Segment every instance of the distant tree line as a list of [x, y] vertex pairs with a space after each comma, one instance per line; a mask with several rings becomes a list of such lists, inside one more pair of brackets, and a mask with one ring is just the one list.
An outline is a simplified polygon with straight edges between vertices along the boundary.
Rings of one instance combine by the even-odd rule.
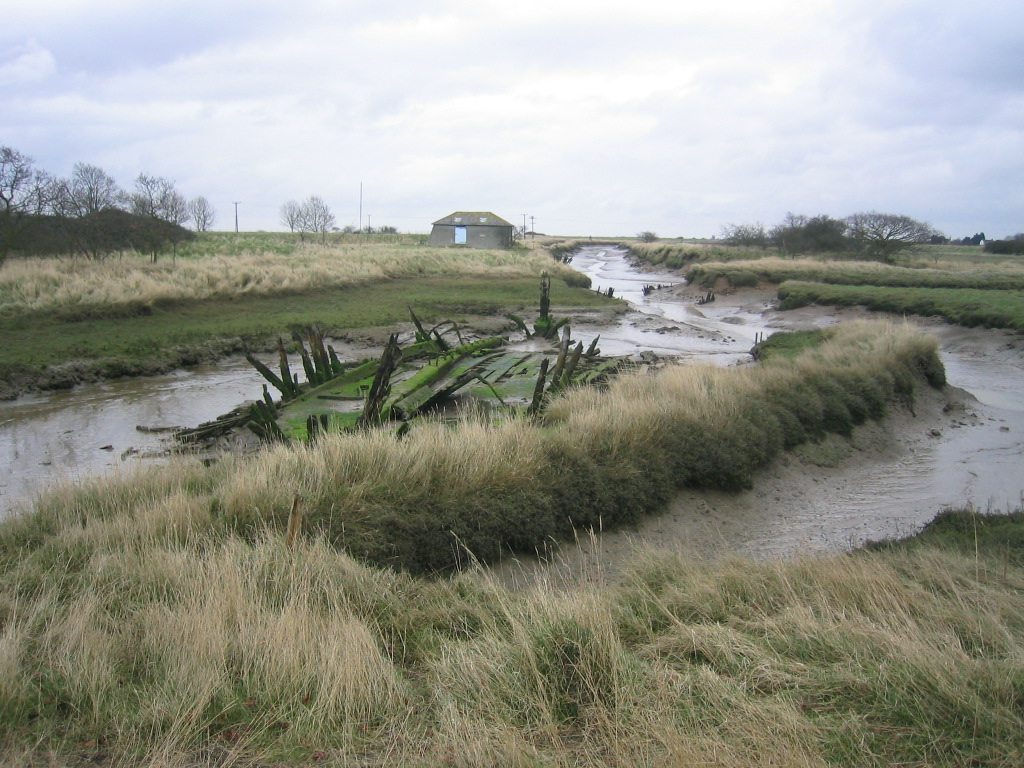
[[216, 220], [215, 209], [205, 197], [188, 200], [178, 192], [172, 180], [140, 173], [130, 191], [122, 189], [115, 180], [99, 167], [84, 163], [76, 163], [70, 178], [59, 178], [35, 167], [32, 158], [9, 146], [0, 146], [0, 265], [11, 255], [65, 255], [100, 259], [112, 253], [133, 250], [151, 254], [154, 260], [170, 246], [195, 237], [183, 226], [191, 221], [196, 231], [207, 231]]
[[887, 262], [895, 261], [901, 253], [917, 245], [928, 244], [949, 244], [983, 246], [986, 251], [999, 254], [1024, 255], [1024, 233], [1019, 233], [1003, 240], [988, 240], [984, 232], [952, 241], [930, 225], [903, 215], [872, 212], [863, 212], [839, 220], [828, 215], [806, 216], [789, 213], [783, 222], [768, 230], [762, 223], [746, 224], [730, 224], [723, 227], [723, 237], [731, 244], [766, 248], [773, 247], [793, 256], [809, 253], [847, 253], [854, 256]]
[[1009, 255], [1024, 255], [1024, 233], [1018, 233], [1003, 240], [989, 240], [985, 242], [984, 250], [991, 253]]
[[723, 229], [724, 238], [732, 244], [763, 247], [773, 246], [790, 255], [819, 252], [856, 254], [864, 258], [888, 262], [893, 261], [904, 251], [914, 246], [946, 239], [931, 225], [904, 215], [872, 212], [856, 213], [840, 220], [823, 214], [811, 217], [789, 213], [784, 221], [769, 230], [761, 224], [728, 224]]

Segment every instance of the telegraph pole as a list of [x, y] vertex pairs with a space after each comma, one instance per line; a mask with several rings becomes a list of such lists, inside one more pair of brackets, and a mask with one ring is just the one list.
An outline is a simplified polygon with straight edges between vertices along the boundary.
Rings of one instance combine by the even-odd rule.
[[535, 237], [535, 225], [534, 221], [535, 217], [532, 215], [528, 218], [530, 218], [530, 230], [533, 234], [534, 239]]
[[233, 204], [235, 208], [235, 227], [236, 235], [239, 231], [238, 216], [238, 207], [241, 201], [234, 201]]
[[526, 239], [526, 235], [527, 229], [526, 224], [527, 214], [523, 213], [525, 214], [522, 214], [523, 218], [523, 237], [524, 241]]
[[362, 234], [362, 212], [363, 190], [363, 184], [364, 183], [360, 182], [359, 195], [359, 233]]

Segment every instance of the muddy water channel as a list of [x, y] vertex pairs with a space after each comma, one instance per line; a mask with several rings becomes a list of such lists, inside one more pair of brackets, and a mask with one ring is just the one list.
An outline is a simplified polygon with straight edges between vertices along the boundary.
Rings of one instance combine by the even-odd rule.
[[[574, 256], [571, 266], [589, 276], [593, 287], [604, 292], [611, 288], [615, 296], [628, 302], [631, 308], [618, 324], [610, 327], [594, 328], [583, 326], [573, 327], [574, 335], [585, 341], [600, 333], [601, 352], [611, 355], [631, 354], [639, 350], [650, 350], [658, 354], [689, 360], [699, 359], [721, 365], [744, 363], [751, 361], [749, 353], [758, 332], [764, 333], [768, 328], [763, 312], [772, 302], [762, 295], [741, 304], [719, 301], [698, 305], [699, 291], [689, 290], [678, 274], [644, 271], [632, 267], [627, 261], [625, 251], [617, 248], [586, 246]], [[644, 286], [653, 288], [646, 296]]]
[[261, 395], [263, 378], [242, 359], [234, 359], [217, 366], [207, 366], [166, 375], [83, 385], [68, 391], [21, 397], [13, 402], [0, 402], [0, 517], [29, 500], [36, 492], [64, 479], [77, 479], [131, 468], [146, 460], [145, 455], [165, 446], [167, 434], [139, 432], [137, 426], [192, 426], [227, 412], [246, 399], [253, 399]]
[[[510, 585], [600, 581], [615, 577], [619, 565], [639, 548], [667, 549], [705, 558], [739, 555], [760, 558], [782, 558], [844, 551], [868, 541], [912, 534], [944, 507], [971, 504], [981, 510], [1017, 508], [1024, 499], [1024, 336], [1003, 331], [964, 328], [926, 319], [908, 320], [938, 338], [949, 385], [944, 392], [921, 392], [913, 412], [896, 409], [883, 421], [859, 427], [852, 439], [833, 438], [786, 455], [758, 475], [752, 490], [740, 493], [689, 491], [679, 493], [663, 514], [650, 517], [634, 528], [580, 536], [575, 543], [533, 558], [511, 558], [496, 568], [498, 576]], [[587, 247], [571, 263], [591, 277], [595, 288], [612, 288], [633, 307], [614, 327], [585, 329], [587, 334], [601, 333], [601, 348], [615, 354], [642, 347], [695, 362], [735, 365], [747, 364], [756, 333], [824, 327], [864, 317], [880, 317], [862, 310], [810, 307], [786, 313], [774, 310], [774, 292], [749, 291], [717, 296], [714, 302], [696, 305], [700, 292], [685, 285], [677, 275], [644, 273], [632, 268], [618, 249]], [[643, 285], [666, 285], [644, 296]]]
[[[951, 387], [945, 392], [920, 399], [914, 413], [893, 413], [886, 421], [861, 427], [852, 440], [837, 439], [785, 456], [759, 475], [753, 490], [737, 494], [684, 492], [662, 513], [634, 528], [587, 538], [552, 557], [512, 561], [501, 567], [511, 580], [531, 579], [558, 570], [564, 575], [605, 578], [638, 544], [666, 547], [706, 556], [734, 553], [765, 558], [843, 550], [869, 539], [911, 533], [944, 506], [965, 504], [1002, 509], [1019, 504], [1024, 490], [1024, 337], [999, 331], [968, 329], [921, 319], [916, 324], [938, 336]], [[0, 517], [31, 502], [33, 495], [56, 482], [133, 468], [150, 460], [143, 456], [166, 445], [167, 435], [138, 432], [137, 426], [194, 426], [261, 394], [263, 379], [240, 358], [217, 365], [162, 376], [82, 386], [68, 392], [35, 395], [0, 404]], [[612, 324], [574, 323], [573, 336], [587, 343], [599, 333], [601, 351], [612, 356], [650, 350], [659, 355], [726, 366], [750, 364], [749, 351], [758, 333], [824, 326], [865, 316], [863, 311], [811, 307], [784, 313], [775, 310], [772, 292], [752, 291], [717, 296], [714, 302], [697, 305], [698, 292], [676, 275], [633, 269], [622, 250], [589, 245], [574, 257], [572, 266], [590, 276], [594, 286], [626, 300], [631, 308]], [[343, 358], [364, 357], [367, 351], [338, 348]], [[645, 295], [644, 286], [658, 286]]]

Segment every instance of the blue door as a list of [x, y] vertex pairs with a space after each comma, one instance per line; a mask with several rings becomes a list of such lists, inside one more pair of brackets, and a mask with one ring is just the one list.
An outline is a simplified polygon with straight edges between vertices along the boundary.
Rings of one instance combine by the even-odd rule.
[[466, 244], [467, 240], [467, 228], [464, 226], [455, 226], [455, 244]]

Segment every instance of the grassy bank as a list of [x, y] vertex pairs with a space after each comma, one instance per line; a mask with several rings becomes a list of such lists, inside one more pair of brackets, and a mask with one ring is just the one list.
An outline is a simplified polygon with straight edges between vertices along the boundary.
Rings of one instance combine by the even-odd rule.
[[1024, 567], [1024, 507], [1004, 514], [990, 514], [977, 511], [972, 507], [961, 509], [948, 509], [943, 511], [918, 534], [901, 540], [875, 543], [869, 546], [871, 550], [903, 553], [915, 551], [924, 548], [941, 549], [969, 556], [978, 554], [995, 555], [1000, 559], [1019, 567]]
[[[147, 313], [128, 317], [101, 316], [70, 322], [51, 316], [0, 318], [4, 343], [0, 348], [0, 386], [14, 392], [32, 386], [55, 388], [70, 386], [84, 379], [146, 374], [212, 359], [240, 348], [244, 340], [256, 348], [265, 340], [315, 322], [334, 335], [358, 334], [361, 330], [392, 327], [409, 321], [407, 307], [412, 306], [425, 323], [448, 319], [465, 320], [513, 311], [528, 314], [536, 310], [538, 279], [512, 278], [437, 278], [397, 279], [346, 289], [317, 289], [297, 295], [243, 295], [230, 298], [151, 307]], [[555, 282], [552, 287], [552, 303], [560, 310], [567, 307], [588, 309], [607, 308], [614, 303], [590, 291]]]
[[[608, 308], [612, 303], [585, 290], [587, 279], [543, 254], [514, 251], [469, 251], [353, 242], [331, 247], [304, 245], [286, 235], [233, 238], [225, 236], [198, 239], [190, 248], [207, 250], [153, 263], [135, 255], [100, 262], [35, 259], [11, 261], [0, 271], [0, 393], [10, 396], [31, 387], [60, 388], [93, 378], [146, 374], [207, 360], [240, 348], [243, 339], [256, 346], [266, 339], [315, 322], [337, 335], [408, 321], [407, 306], [413, 306], [426, 322], [532, 310], [536, 307], [539, 275], [546, 270], [554, 277], [552, 300], [558, 308]], [[240, 243], [248, 249], [238, 254], [231, 250]]]
[[713, 286], [721, 278], [736, 287], [752, 286], [762, 282], [777, 284], [789, 281], [815, 282], [829, 284], [902, 288], [927, 288], [1005, 290], [1024, 290], [1024, 265], [1010, 264], [973, 266], [962, 264], [950, 264], [946, 268], [928, 267], [904, 267], [864, 261], [824, 261], [816, 259], [786, 259], [774, 257], [740, 262], [710, 262], [690, 265], [684, 272], [688, 281], [706, 288]]
[[174, 525], [255, 540], [268, 528], [283, 530], [296, 493], [303, 497], [308, 529], [364, 560], [419, 572], [446, 571], [471, 558], [490, 561], [510, 550], [533, 550], [551, 537], [570, 537], [574, 526], [612, 526], [630, 522], [659, 508], [678, 487], [748, 488], [754, 473], [783, 450], [827, 433], [849, 434], [856, 424], [880, 416], [894, 400], [912, 401], [914, 389], [926, 381], [937, 386], [945, 380], [934, 340], [897, 325], [858, 323], [824, 333], [824, 341], [795, 357], [752, 368], [724, 369], [708, 366], [673, 366], [655, 375], [617, 378], [607, 390], [578, 389], [551, 403], [540, 426], [524, 420], [470, 422], [457, 428], [428, 423], [416, 427], [400, 442], [385, 432], [335, 436], [310, 446], [284, 446], [208, 468], [183, 465], [130, 479], [89, 481], [82, 490], [48, 496], [23, 524], [8, 526], [6, 543], [14, 551], [41, 534], [50, 537], [70, 528], [81, 541], [122, 536], [125, 516], [157, 526]]
[[[682, 242], [660, 241], [649, 243], [634, 241], [620, 241], [622, 246], [628, 248], [632, 257], [636, 260], [679, 270], [740, 262], [732, 265], [731, 269], [743, 269], [742, 262], [799, 262], [810, 261], [837, 266], [847, 263], [859, 264], [853, 254], [833, 253], [809, 254], [798, 259], [774, 247], [737, 246], [722, 242]], [[901, 253], [898, 268], [915, 269], [930, 269], [942, 271], [971, 269], [986, 270], [1021, 269], [1021, 261], [1018, 257], [990, 253], [979, 247], [956, 245], [920, 245]]]
[[[637, 558], [617, 585], [594, 590], [510, 592], [476, 569], [446, 579], [422, 579], [352, 559], [405, 539], [408, 554], [439, 546], [445, 559], [489, 554], [494, 539], [533, 530], [547, 512], [535, 497], [539, 476], [574, 522], [595, 524], [638, 513], [674, 484], [746, 485], [750, 470], [787, 444], [879, 414], [893, 395], [910, 398], [925, 374], [938, 383], [934, 344], [901, 327], [858, 323], [823, 335], [757, 370], [689, 368], [620, 381], [607, 393], [579, 391], [552, 405], [546, 423], [470, 424], [457, 429], [426, 425], [401, 441], [377, 435], [325, 441], [313, 448], [281, 449], [207, 468], [181, 464], [57, 493], [25, 517], [0, 523], [0, 759], [9, 764], [477, 766], [481, 765], [1008, 766], [1020, 763], [1024, 677], [1024, 570], [984, 537], [969, 549], [921, 547], [792, 563], [731, 561], [716, 566], [652, 553]], [[283, 515], [294, 491], [302, 492], [311, 523], [293, 550], [283, 545]]]
[[794, 282], [783, 283], [778, 290], [779, 308], [785, 310], [813, 304], [840, 306], [864, 306], [872, 310], [924, 316], [940, 316], [951, 322], [967, 326], [980, 326], [1024, 331], [1024, 295], [1020, 291], [963, 289], [893, 288], [870, 286], [827, 285], [820, 283]]
[[766, 256], [766, 250], [762, 248], [731, 246], [725, 244], [684, 242], [658, 242], [646, 243], [638, 242], [623, 242], [628, 249], [632, 258], [638, 261], [670, 269], [681, 270], [695, 264], [706, 262], [742, 262], [761, 259]]
[[[544, 255], [523, 250], [494, 251], [416, 247], [370, 243], [327, 246], [290, 243], [288, 247], [266, 251], [244, 239], [246, 247], [257, 249], [234, 253], [232, 240], [201, 238], [191, 247], [210, 251], [152, 263], [146, 256], [130, 255], [98, 261], [31, 258], [9, 261], [0, 272], [0, 318], [47, 316], [70, 321], [95, 317], [121, 317], [144, 314], [154, 307], [253, 296], [285, 296], [332, 289], [348, 289], [396, 279], [451, 278], [535, 278], [545, 271], [567, 284], [587, 288], [587, 278]], [[278, 241], [267, 239], [264, 244], [268, 248]]]
[[[186, 525], [156, 527], [125, 519], [121, 526], [138, 534], [91, 551], [68, 530], [59, 542], [38, 543], [6, 563], [0, 590], [0, 758], [8, 765], [341, 765], [750, 766], [1017, 766], [1024, 758], [1020, 734], [1024, 725], [1024, 571], [995, 540], [905, 542], [896, 549], [797, 562], [730, 561], [717, 565], [650, 553], [637, 556], [617, 585], [595, 589], [510, 593], [479, 571], [444, 580], [425, 580], [361, 565], [318, 538], [288, 550], [276, 535], [250, 541], [207, 536]], [[998, 525], [1021, 536], [1020, 514]]]
[[940, 316], [956, 324], [1024, 330], [1024, 266], [1017, 260], [1003, 259], [997, 263], [975, 257], [976, 248], [935, 246], [936, 258], [929, 264], [919, 261], [900, 266], [870, 262], [813, 258], [789, 259], [776, 257], [690, 262], [685, 267], [685, 276], [689, 282], [702, 288], [743, 288], [768, 284], [777, 285], [781, 309], [790, 309], [811, 304], [846, 306], [862, 305], [874, 310], [926, 316]]

